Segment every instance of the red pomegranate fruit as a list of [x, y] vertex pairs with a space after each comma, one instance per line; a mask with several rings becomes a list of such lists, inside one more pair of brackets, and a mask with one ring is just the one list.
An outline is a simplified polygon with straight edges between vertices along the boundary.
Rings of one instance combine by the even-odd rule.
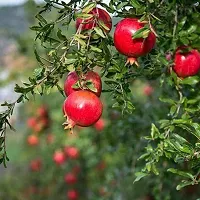
[[154, 88], [150, 85], [145, 85], [144, 89], [143, 90], [144, 95], [149, 96], [151, 96], [154, 91]]
[[134, 34], [139, 30], [144, 27], [147, 23], [145, 22], [140, 22], [139, 19], [135, 18], [126, 18], [122, 20], [117, 24], [114, 34], [114, 44], [117, 50], [122, 54], [128, 57], [128, 61], [132, 64], [135, 62], [137, 65], [137, 58], [141, 56], [145, 55], [150, 52], [153, 48], [156, 42], [156, 37], [154, 33], [155, 32], [149, 31], [147, 36], [145, 37], [147, 38], [140, 37], [142, 38], [137, 38], [133, 39]]
[[66, 174], [64, 178], [66, 183], [69, 184], [75, 184], [77, 182], [77, 178], [73, 173], [69, 173], [67, 174]]
[[64, 124], [66, 125], [65, 129], [70, 128], [70, 129], [77, 125], [84, 127], [90, 126], [97, 122], [101, 116], [103, 110], [103, 106], [99, 98], [94, 94], [92, 92], [81, 90], [82, 91], [77, 91], [69, 95], [67, 99], [65, 100], [64, 105], [64, 113], [67, 118], [67, 122]]
[[74, 159], [78, 159], [79, 155], [79, 151], [78, 148], [74, 147], [68, 147], [68, 146], [64, 148], [64, 152], [67, 158]]
[[27, 122], [27, 126], [30, 128], [34, 128], [35, 127], [37, 123], [37, 119], [35, 117], [32, 117], [28, 118]]
[[199, 72], [200, 68], [200, 53], [195, 49], [189, 50], [188, 47], [184, 46], [183, 47], [179, 47], [176, 51], [175, 56], [173, 69], [178, 76], [182, 78], [188, 77], [189, 76], [193, 76], [197, 74]]
[[105, 127], [105, 122], [103, 118], [100, 118], [94, 125], [95, 129], [98, 131], [102, 131]]
[[36, 111], [38, 117], [40, 118], [44, 118], [48, 117], [48, 110], [46, 105], [43, 105], [39, 107]]
[[[79, 90], [87, 90], [92, 92], [98, 96], [99, 97], [100, 97], [102, 89], [102, 84], [100, 76], [96, 72], [92, 71], [89, 71], [81, 77], [79, 77], [75, 70], [74, 72], [70, 72], [67, 77], [64, 84], [64, 91], [66, 95], [67, 96], [68, 96], [72, 93]], [[93, 84], [95, 91], [90, 90], [87, 86], [87, 82], [89, 81]], [[81, 87], [82, 88], [73, 88], [73, 87], [79, 80]]]
[[36, 160], [32, 160], [30, 163], [30, 167], [31, 171], [37, 172], [35, 171], [40, 171], [41, 167], [42, 167], [42, 163], [40, 159], [34, 159]]
[[28, 145], [32, 146], [36, 146], [40, 143], [39, 142], [38, 136], [34, 135], [30, 135], [29, 137], [28, 135], [27, 141]]
[[77, 191], [73, 189], [71, 191], [70, 189], [67, 193], [67, 196], [69, 200], [78, 200], [78, 198], [79, 196]]
[[55, 151], [55, 152], [53, 156], [53, 158], [54, 162], [58, 165], [60, 165], [64, 164], [65, 160], [65, 156], [63, 152], [59, 150]]
[[104, 10], [100, 8], [94, 8], [87, 14], [93, 14], [93, 17], [90, 18], [86, 20], [79, 18], [76, 21], [76, 30], [80, 29], [82, 31], [89, 30], [97, 26], [98, 26], [98, 21], [102, 21], [107, 28], [105, 29], [104, 29], [107, 33], [110, 32], [110, 31], [112, 27], [112, 20], [109, 14]]

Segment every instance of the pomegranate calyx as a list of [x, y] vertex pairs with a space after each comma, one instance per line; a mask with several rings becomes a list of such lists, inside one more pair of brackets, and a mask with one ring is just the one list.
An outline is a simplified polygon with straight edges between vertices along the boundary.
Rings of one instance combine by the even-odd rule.
[[132, 57], [128, 57], [127, 59], [127, 63], [126, 61], [125, 65], [129, 64], [131, 65], [135, 64], [138, 68], [139, 66], [139, 65], [137, 61], [137, 58]]
[[62, 125], [64, 126], [64, 130], [70, 130], [71, 135], [73, 133], [73, 129], [76, 124], [73, 120], [71, 120], [67, 115], [63, 116], [67, 118], [67, 119]]

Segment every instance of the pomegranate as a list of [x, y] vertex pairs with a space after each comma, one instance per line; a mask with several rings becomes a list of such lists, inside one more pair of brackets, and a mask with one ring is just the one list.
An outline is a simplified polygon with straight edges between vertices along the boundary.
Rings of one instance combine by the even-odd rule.
[[[70, 72], [67, 77], [64, 84], [64, 91], [67, 97], [68, 96], [74, 92], [82, 89], [87, 90], [92, 92], [98, 96], [102, 95], [101, 94], [102, 88], [102, 84], [100, 76], [95, 72], [93, 71], [89, 71], [84, 75], [81, 77], [78, 76], [75, 70], [74, 72]], [[87, 81], [91, 81], [93, 85], [95, 90], [96, 90], [95, 92], [90, 90], [87, 86]], [[80, 82], [81, 88], [76, 88], [78, 89], [73, 88], [73, 87], [79, 80]]]
[[37, 136], [35, 135], [30, 135], [29, 137], [28, 135], [27, 142], [30, 146], [35, 146], [39, 144], [39, 140]]
[[44, 105], [43, 105], [39, 107], [36, 111], [38, 117], [40, 118], [44, 118], [48, 117], [48, 110], [46, 106]]
[[40, 159], [34, 159], [36, 160], [32, 160], [30, 164], [30, 168], [32, 172], [33, 170], [35, 172], [40, 170], [42, 165], [42, 163]]
[[[176, 50], [174, 64], [173, 68], [175, 72], [179, 77], [184, 78], [186, 77], [195, 75], [199, 72], [200, 68], [200, 53], [195, 49], [189, 50], [188, 47], [184, 46], [182, 47], [180, 47]], [[183, 50], [188, 50], [187, 52], [183, 52]]]
[[171, 53], [167, 53], [165, 56], [166, 60], [169, 61], [170, 61], [172, 57]]
[[105, 127], [105, 123], [104, 119], [100, 118], [94, 125], [95, 129], [98, 131], [102, 131]]
[[149, 96], [153, 93], [154, 89], [152, 86], [148, 85], [146, 85], [143, 90], [144, 95]]
[[64, 150], [65, 154], [67, 158], [76, 159], [78, 159], [79, 155], [79, 150], [75, 147], [65, 147]]
[[30, 128], [34, 128], [35, 127], [37, 123], [37, 119], [35, 117], [32, 117], [28, 118], [27, 122], [27, 126]]
[[81, 91], [77, 91], [69, 95], [67, 99], [65, 100], [64, 105], [64, 112], [66, 117], [67, 115], [67, 121], [68, 122], [64, 123], [68, 125], [64, 128], [71, 128], [75, 126], [76, 124], [80, 126], [86, 127], [92, 125], [98, 121], [102, 114], [103, 106], [101, 102], [97, 96], [91, 92], [82, 90]]
[[63, 152], [59, 150], [58, 150], [54, 153], [53, 158], [54, 162], [58, 165], [60, 165], [64, 164], [65, 160], [65, 156]]
[[73, 190], [69, 190], [67, 193], [67, 196], [69, 200], [77, 200], [79, 195], [78, 196], [78, 192], [77, 191], [72, 189]]
[[134, 33], [144, 27], [146, 23], [140, 22], [139, 19], [135, 18], [126, 18], [122, 20], [117, 24], [114, 34], [114, 44], [117, 50], [122, 54], [128, 57], [128, 62], [132, 63], [130, 64], [136, 63], [137, 65], [137, 58], [141, 56], [145, 55], [151, 51], [154, 46], [156, 42], [156, 38], [155, 34], [151, 31], [149, 32], [147, 37], [145, 38], [139, 38], [133, 39]]
[[69, 184], [75, 184], [77, 182], [77, 178], [73, 173], [69, 173], [67, 174], [66, 174], [64, 178], [66, 183]]
[[104, 10], [100, 8], [94, 8], [87, 14], [93, 14], [93, 17], [90, 18], [86, 20], [79, 18], [76, 21], [76, 30], [80, 29], [82, 31], [93, 29], [94, 27], [99, 26], [98, 23], [98, 21], [102, 21], [105, 25], [108, 28], [104, 29], [107, 33], [110, 32], [110, 31], [112, 27], [112, 20], [109, 14]]

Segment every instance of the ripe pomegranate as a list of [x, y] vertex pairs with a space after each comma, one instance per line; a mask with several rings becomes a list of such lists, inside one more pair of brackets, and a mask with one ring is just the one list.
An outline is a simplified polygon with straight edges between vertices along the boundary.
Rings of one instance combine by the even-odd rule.
[[44, 118], [48, 117], [48, 110], [46, 106], [47, 105], [43, 105], [39, 107], [36, 111], [37, 116], [40, 118]]
[[39, 140], [37, 136], [35, 135], [30, 135], [29, 137], [28, 135], [27, 141], [28, 145], [33, 146], [35, 146], [39, 144]]
[[75, 147], [65, 147], [64, 150], [65, 154], [67, 158], [76, 159], [78, 159], [79, 155], [79, 150]]
[[[178, 76], [182, 78], [188, 77], [189, 76], [193, 76], [197, 74], [199, 72], [200, 68], [200, 53], [195, 49], [189, 50], [187, 46], [182, 46], [184, 47], [180, 47], [176, 50], [174, 64], [173, 69]], [[187, 50], [189, 51], [184, 52], [182, 51]]]
[[108, 33], [110, 31], [112, 27], [112, 20], [109, 14], [104, 10], [100, 8], [93, 8], [92, 11], [89, 12], [89, 14], [93, 14], [94, 16], [86, 20], [79, 18], [76, 21], [76, 30], [81, 29], [81, 31], [88, 30], [89, 30], [97, 26], [99, 26], [98, 23], [98, 21], [102, 21], [105, 25], [108, 28], [104, 30]]
[[144, 95], [149, 96], [153, 93], [154, 89], [152, 86], [148, 85], [146, 85], [143, 90]]
[[95, 129], [98, 131], [102, 131], [105, 127], [105, 123], [104, 119], [100, 118], [94, 125]]
[[35, 127], [37, 123], [37, 119], [35, 117], [32, 117], [28, 118], [27, 122], [27, 126], [30, 128], [34, 128]]
[[77, 191], [72, 189], [73, 190], [69, 190], [67, 193], [67, 196], [69, 200], [77, 200], [79, 196]]
[[69, 95], [67, 99], [65, 100], [64, 105], [64, 113], [66, 117], [67, 115], [67, 123], [66, 121], [67, 126], [64, 128], [71, 128], [75, 126], [76, 124], [80, 126], [86, 127], [92, 125], [98, 121], [102, 114], [103, 106], [99, 98], [94, 94], [92, 92], [86, 91], [80, 90], [82, 91], [77, 91]]
[[59, 150], [58, 150], [54, 153], [53, 158], [54, 162], [58, 165], [60, 165], [64, 164], [65, 160], [65, 156], [63, 152]]
[[122, 54], [128, 57], [128, 60], [132, 65], [135, 61], [136, 65], [138, 63], [136, 61], [138, 57], [145, 55], [151, 51], [154, 46], [156, 42], [156, 38], [155, 34], [151, 31], [149, 32], [147, 37], [145, 38], [139, 38], [133, 39], [134, 33], [145, 26], [146, 23], [140, 22], [139, 19], [135, 18], [126, 18], [122, 20], [117, 24], [114, 34], [114, 44], [117, 50]]
[[77, 178], [73, 173], [69, 173], [67, 174], [66, 174], [64, 178], [66, 183], [69, 184], [75, 184], [77, 182]]
[[40, 170], [42, 165], [42, 163], [40, 159], [34, 159], [36, 160], [32, 160], [30, 164], [30, 168], [32, 172], [33, 170], [35, 172]]
[[[99, 97], [100, 97], [102, 89], [102, 84], [100, 76], [96, 72], [92, 71], [89, 71], [81, 77], [78, 76], [75, 70], [74, 72], [70, 72], [67, 77], [64, 84], [64, 91], [67, 97], [68, 96], [74, 92], [82, 89], [90, 91], [97, 95]], [[94, 87], [96, 90], [96, 92], [90, 90], [86, 85], [87, 80], [92, 82]], [[73, 86], [79, 81], [80, 81], [82, 88], [76, 88], [78, 89], [73, 88]]]

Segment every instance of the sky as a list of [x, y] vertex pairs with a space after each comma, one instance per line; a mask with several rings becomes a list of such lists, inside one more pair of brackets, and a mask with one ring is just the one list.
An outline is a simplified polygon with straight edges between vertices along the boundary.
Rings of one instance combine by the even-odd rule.
[[[23, 3], [27, 0], [0, 0], [0, 6], [13, 5], [18, 5]], [[34, 0], [37, 2], [41, 2], [44, 0]], [[105, 1], [102, 1], [106, 3], [110, 1], [108, 0], [104, 0]], [[67, 0], [63, 0], [65, 1]]]

